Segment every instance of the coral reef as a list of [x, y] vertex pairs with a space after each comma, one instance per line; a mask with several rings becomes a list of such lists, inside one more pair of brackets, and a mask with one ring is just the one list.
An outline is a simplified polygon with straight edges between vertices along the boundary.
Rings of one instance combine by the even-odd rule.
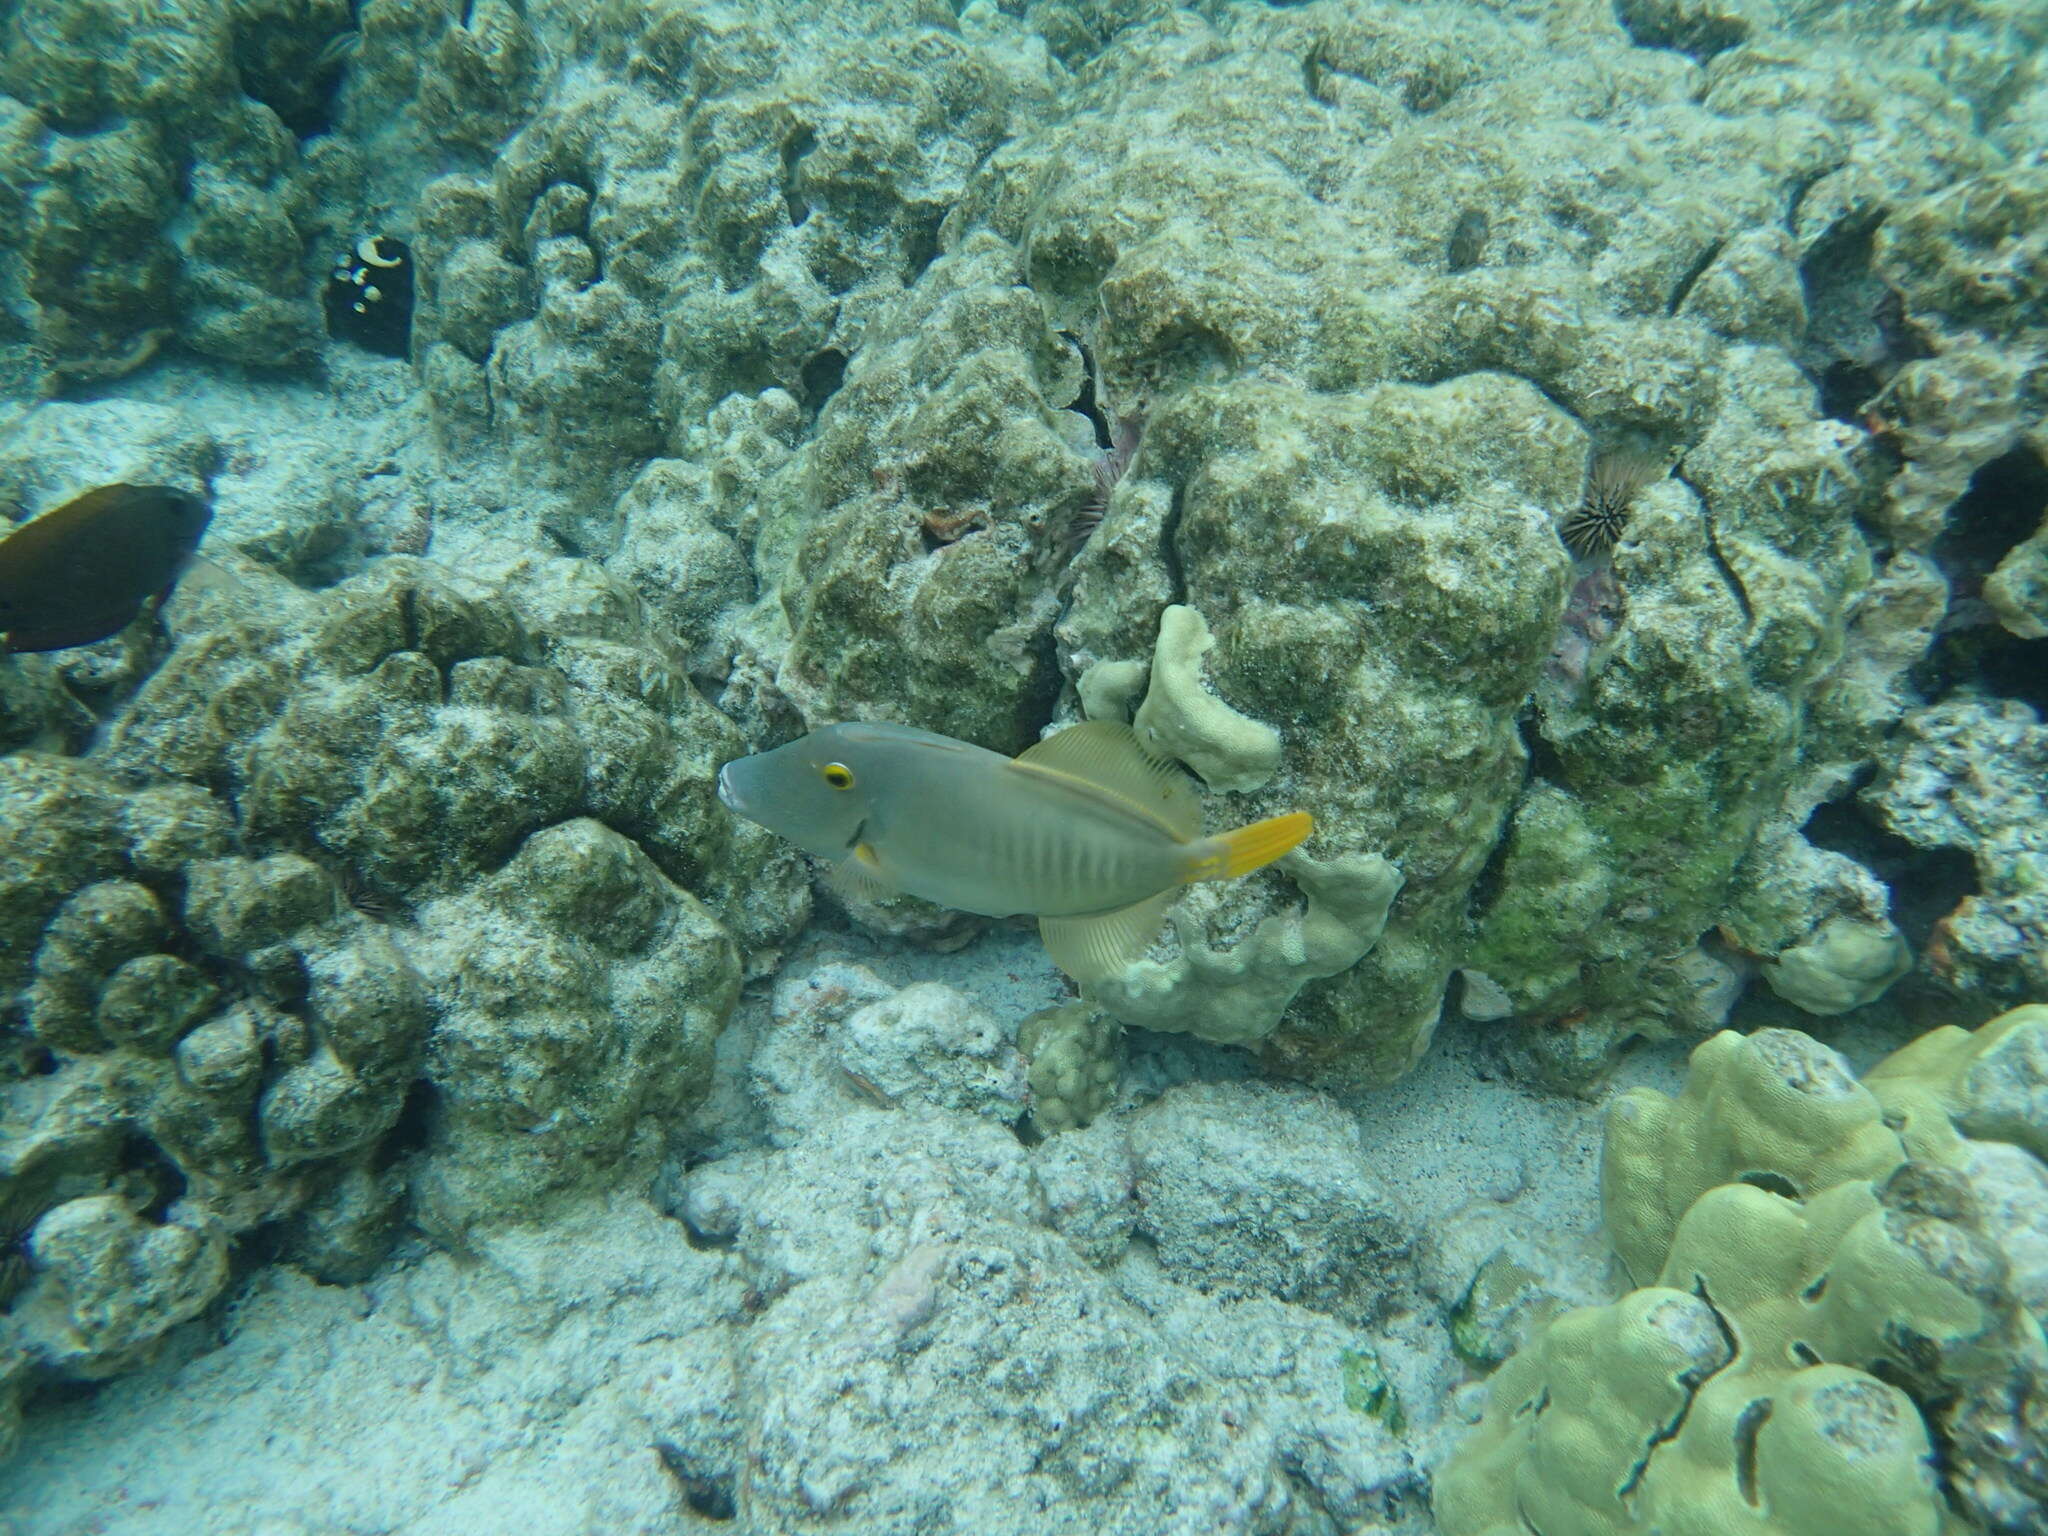
[[605, 1186], [662, 1150], [656, 1128], [704, 1091], [713, 1039], [734, 1003], [744, 964], [762, 968], [805, 911], [797, 871], [773, 846], [716, 814], [711, 773], [739, 738], [693, 691], [626, 591], [581, 561], [516, 561], [491, 588], [424, 563], [395, 560], [317, 596], [256, 574], [184, 615], [178, 644], [87, 757], [5, 756], [0, 988], [9, 998], [9, 1056], [28, 1071], [1, 1083], [0, 1196], [31, 1208], [29, 1285], [4, 1318], [9, 1402], [30, 1377], [107, 1375], [220, 1292], [227, 1242], [265, 1223], [288, 1222], [298, 1260], [337, 1278], [366, 1272], [405, 1218], [451, 1239], [558, 1190]]
[[[1013, 752], [1036, 737], [1070, 689], [1099, 704], [1136, 693], [1130, 669], [1165, 648], [1149, 725], [1208, 702], [1237, 713], [1242, 765], [1206, 764], [1217, 787], [1308, 802], [1327, 825], [1318, 853], [1381, 851], [1408, 880], [1383, 943], [1353, 968], [1304, 987], [1266, 1048], [1289, 1067], [1372, 1081], [1399, 1074], [1425, 1042], [1451, 975], [1469, 960], [1531, 1021], [1576, 1020], [1589, 1038], [1553, 1074], [1579, 1077], [1622, 1037], [1714, 1028], [1744, 971], [1696, 940], [1739, 915], [1750, 856], [1864, 762], [1900, 690], [1870, 667], [1855, 633], [1887, 579], [1856, 526], [1896, 491], [1890, 462], [1837, 396], [1891, 379], [1906, 343], [1868, 311], [1893, 282], [1915, 318], [1938, 300], [1912, 257], [1872, 243], [1887, 210], [1994, 165], [1964, 111], [1924, 88], [1924, 25], [1849, 44], [1827, 25], [1569, 14], [1573, 48], [1489, 13], [1446, 13], [1443, 37], [1391, 17], [999, 14], [940, 19], [909, 3], [712, 19], [691, 6], [603, 11], [581, 28], [544, 7], [455, 17], [373, 3], [341, 94], [342, 138], [375, 147], [361, 174], [406, 202], [421, 268], [420, 371], [446, 444], [504, 466], [551, 532], [629, 579], [678, 635], [733, 717], [772, 736], [854, 715], [907, 720]], [[1680, 477], [1651, 491], [1615, 553], [1612, 613], [1565, 696], [1521, 711], [1557, 643], [1570, 577], [1557, 536], [1579, 502], [1590, 462], [1680, 461]], [[1787, 987], [1824, 1007], [1867, 995], [1888, 966], [1842, 960], [1835, 876], [1751, 953], [1778, 979], [1850, 963], [1860, 983]], [[1561, 960], [1519, 914], [1556, 905], [1525, 828], [1569, 810], [1603, 898]], [[1145, 414], [1148, 439], [1134, 474], [1103, 497], [1093, 471], [1116, 423]], [[1268, 880], [1199, 917], [1212, 945], [1272, 914], [1284, 888]], [[1677, 720], [1718, 727], [1699, 760], [1665, 771]], [[1341, 674], [1369, 654], [1378, 675], [1295, 698], [1284, 679]], [[1485, 235], [1449, 262], [1445, 234], [1483, 207]], [[1289, 586], [1304, 560], [1340, 573], [1310, 593]], [[1664, 892], [1659, 853], [1684, 843], [1688, 865]], [[1979, 59], [1965, 85], [1990, 99], [1996, 73]], [[1203, 648], [1175, 609], [1198, 610], [1212, 633]], [[1617, 132], [1557, 133], [1594, 112]], [[1585, 205], [1554, 215], [1559, 177]], [[1712, 165], [1711, 192], [1672, 199]], [[1055, 92], [1085, 59], [1092, 84]], [[1241, 154], [1248, 121], [1269, 152]]]
[[8, 393], [32, 397], [63, 382], [118, 376], [137, 368], [171, 338], [203, 355], [259, 368], [304, 366], [318, 347], [319, 319], [305, 275], [305, 244], [322, 227], [301, 136], [325, 124], [333, 81], [313, 66], [321, 49], [351, 24], [346, 0], [207, 1], [170, 10], [132, 0], [33, 0], [9, 12], [0, 36], [0, 107], [9, 164], [6, 219], [0, 222], [0, 272], [11, 332], [1, 364]]
[[[233, 1290], [316, 1305], [269, 1257], [388, 1296], [445, 1352], [474, 1263], [498, 1354], [427, 1402], [558, 1493], [534, 1528], [663, 1529], [688, 1512], [765, 1531], [1020, 1525], [1269, 1536], [1420, 1524], [1417, 1457], [1462, 1360], [1499, 1371], [1491, 1416], [1443, 1484], [1446, 1529], [1702, 1530], [2012, 1528], [2043, 1501], [2038, 1015], [1926, 1040], [1857, 1082], [1803, 1036], [1715, 1037], [1674, 1104], [1631, 1094], [1614, 1116], [1604, 1204], [1636, 1292], [1598, 1309], [1513, 1227], [1529, 1165], [1572, 1145], [1573, 1105], [1482, 1193], [1418, 1176], [1425, 1245], [1339, 1098], [1415, 1070], [1448, 1003], [1489, 1022], [1489, 1066], [1586, 1091], [1634, 1038], [1711, 1035], [1750, 986], [1853, 1037], [1899, 980], [1967, 1016], [2043, 995], [2044, 281], [2048, 35], [2036, 6], [1564, 0], [1547, 5], [929, 0], [24, 0], [0, 9], [0, 510], [10, 522], [130, 472], [210, 498], [227, 592], [187, 588], [117, 638], [0, 666], [0, 1437], [27, 1390], [125, 1373]], [[819, 926], [851, 951], [777, 973], [811, 906], [800, 861], [715, 802], [717, 764], [843, 718], [904, 721], [1013, 753], [1079, 715], [1127, 720], [1205, 780], [1212, 827], [1305, 808], [1317, 839], [1268, 874], [1187, 892], [1150, 955], [1072, 1004], [978, 919], [847, 900]], [[410, 357], [321, 333], [321, 282], [372, 234], [415, 258]], [[620, 1330], [546, 1378], [584, 1417], [543, 1454], [496, 1362], [576, 1353], [585, 1325]], [[450, 1450], [448, 1529], [491, 1529], [489, 1454]], [[414, 1511], [348, 1507], [334, 1527], [399, 1526]], [[408, 1232], [452, 1252], [379, 1268]], [[563, 1470], [602, 1438], [618, 1477]]]
[[1842, 1058], [1797, 1032], [1722, 1033], [1700, 1046], [1678, 1097], [1634, 1089], [1609, 1111], [1601, 1200], [1613, 1247], [1638, 1288], [1614, 1303], [1563, 1313], [1494, 1376], [1483, 1422], [1437, 1477], [1436, 1509], [1449, 1536], [1538, 1528], [1596, 1531], [1943, 1532], [1956, 1529], [1952, 1509], [1978, 1529], [2018, 1533], [2036, 1529], [2048, 1483], [2041, 1430], [2048, 1421], [2048, 1358], [2039, 1305], [2048, 1292], [2048, 1164], [2039, 1090], [2048, 1008], [2011, 1011], [1973, 1033], [1944, 1027], [1900, 1050], [1857, 1081]]
[[[1925, 16], [1867, 36], [1828, 13], [1771, 18], [1737, 7], [1561, 8], [1558, 34], [1486, 11], [1178, 14], [779, 4], [727, 18], [692, 5], [435, 7], [371, 0], [332, 82], [290, 49], [337, 34], [349, 17], [278, 3], [196, 11], [178, 41], [93, 81], [71, 63], [36, 75], [44, 96], [167, 105], [169, 58], [280, 122], [334, 126], [261, 184], [320, 189], [299, 235], [374, 208], [418, 253], [417, 369], [441, 445], [570, 549], [608, 563], [676, 633], [691, 673], [756, 737], [857, 715], [906, 720], [1014, 752], [1076, 696], [1113, 707], [1150, 656], [1154, 733], [1194, 730], [1177, 712], [1229, 710], [1236, 746], [1192, 765], [1220, 790], [1308, 803], [1325, 823], [1319, 856], [1383, 853], [1407, 881], [1378, 947], [1299, 991], [1265, 1048], [1290, 1069], [1379, 1082], [1413, 1063], [1461, 967], [1537, 1025], [1531, 1067], [1574, 1081], [1629, 1035], [1709, 1031], [1754, 965], [1803, 1007], [1862, 1004], [1893, 969], [1884, 911], [1843, 912], [1853, 874], [1783, 849], [1815, 801], [1846, 785], [1909, 697], [1860, 632], [1894, 591], [1941, 580], [1862, 532], [1873, 519], [1926, 545], [1975, 471], [2025, 438], [2026, 351], [2039, 331], [2028, 214], [2040, 178], [1986, 141], [2025, 29], [1989, 32], [1960, 57]], [[1598, 623], [1578, 622], [1566, 550], [1589, 464], [1677, 463], [1619, 529]], [[1952, 426], [1909, 408], [1923, 372], [1999, 369], [2009, 427], [1965, 452]], [[120, 8], [107, 0], [66, 33], [33, 8], [9, 23], [23, 60], [70, 60]], [[1269, 879], [1196, 916], [1212, 948], [1256, 929], [1287, 895]], [[1579, 856], [1568, 883], [1601, 904], [1558, 930], [1559, 868], [1538, 843], [1568, 821]], [[1094, 470], [1124, 422], [1145, 416], [1145, 452], [1105, 497]], [[2033, 622], [2025, 554], [1985, 590], [2021, 633]], [[275, 557], [331, 580], [346, 555], [289, 549]], [[1550, 688], [1562, 632], [1582, 642]], [[1750, 877], [1777, 881], [1761, 919]], [[1726, 926], [1736, 957], [1698, 941]], [[1958, 96], [1931, 91], [1933, 56]]]
[[1861, 795], [1887, 828], [1919, 849], [1950, 848], [1967, 851], [1976, 871], [1976, 889], [1939, 920], [1923, 955], [1924, 965], [1940, 980], [1979, 998], [2017, 1002], [2048, 995], [2048, 729], [2025, 704], [1959, 698], [1909, 713], [1882, 754], [1880, 776]]
[[[1188, 601], [1215, 634], [1206, 669], [1215, 694], [1233, 710], [1284, 729], [1285, 753], [1277, 776], [1250, 798], [1244, 815], [1309, 809], [1331, 873], [1345, 872], [1353, 936], [1320, 964], [1270, 929], [1257, 941], [1288, 957], [1270, 997], [1218, 1030], [1198, 1032], [1249, 1041], [1272, 1031], [1294, 996], [1292, 1022], [1267, 1047], [1296, 1066], [1343, 1074], [1397, 1076], [1428, 1041], [1449, 964], [1461, 943], [1468, 893], [1523, 774], [1513, 717], [1547, 651], [1562, 606], [1566, 560], [1545, 507], [1567, 504], [1583, 467], [1577, 432], [1562, 414], [1521, 381], [1483, 374], [1428, 388], [1375, 385], [1350, 397], [1258, 382], [1193, 389], [1149, 417], [1145, 465], [1181, 487], [1175, 543]], [[1077, 668], [1152, 650], [1151, 609], [1134, 604], [1110, 552], [1147, 503], [1126, 491], [1078, 562], [1073, 602], [1060, 630]], [[1293, 921], [1292, 898], [1277, 881], [1179, 908], [1184, 950], [1175, 967], [1255, 976], [1274, 968], [1227, 942], [1219, 964], [1207, 964], [1184, 935], [1200, 932], [1207, 947]], [[1130, 1023], [1170, 1022], [1178, 1011], [1228, 1011], [1227, 996], [1197, 985], [1141, 1016], [1134, 1000], [1157, 989], [1144, 965], [1132, 974], [1129, 999], [1102, 990], [1106, 1005]], [[1482, 562], [1491, 582], [1446, 580], [1427, 575]], [[1400, 900], [1372, 942], [1398, 877]], [[1299, 861], [1303, 884], [1313, 888], [1316, 865]]]

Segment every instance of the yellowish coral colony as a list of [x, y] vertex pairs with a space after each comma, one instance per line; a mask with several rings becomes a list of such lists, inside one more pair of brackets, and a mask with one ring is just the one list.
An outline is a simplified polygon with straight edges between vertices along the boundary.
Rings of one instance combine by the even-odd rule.
[[2048, 1128], [2030, 1108], [2048, 1079], [2048, 1006], [2025, 1006], [1976, 1029], [1938, 1028], [1856, 1078], [1837, 1054], [1798, 1032], [1722, 1033], [1699, 1046], [1677, 1098], [1639, 1088], [1609, 1110], [1600, 1192], [1608, 1237], [1636, 1288], [1617, 1301], [1560, 1315], [1497, 1372], [1482, 1423], [1437, 1477], [1436, 1509], [1447, 1536], [1520, 1536], [1524, 1532], [1683, 1536], [1934, 1536], [1971, 1530], [2026, 1531], [2039, 1521], [2048, 1474], [2040, 1392], [2048, 1377], [2038, 1246], [2048, 1223]]

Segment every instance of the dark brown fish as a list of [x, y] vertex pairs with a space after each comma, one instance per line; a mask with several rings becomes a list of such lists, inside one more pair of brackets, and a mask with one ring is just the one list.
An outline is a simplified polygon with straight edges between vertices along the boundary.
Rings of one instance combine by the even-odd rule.
[[115, 484], [91, 490], [20, 526], [0, 542], [0, 628], [6, 652], [48, 651], [88, 644], [119, 632], [135, 619], [149, 596], [169, 597], [211, 519], [211, 509], [204, 500], [171, 487]]

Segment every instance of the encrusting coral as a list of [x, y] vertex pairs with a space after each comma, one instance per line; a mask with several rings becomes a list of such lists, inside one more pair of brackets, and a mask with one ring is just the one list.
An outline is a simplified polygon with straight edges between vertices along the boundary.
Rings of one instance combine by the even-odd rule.
[[2048, 731], [2031, 708], [2015, 700], [1946, 699], [1908, 714], [1882, 754], [1880, 774], [1861, 794], [1885, 826], [1917, 848], [1965, 850], [1975, 871], [1975, 888], [1937, 921], [1924, 958], [1937, 979], [1971, 994], [2016, 1002], [2048, 993]]

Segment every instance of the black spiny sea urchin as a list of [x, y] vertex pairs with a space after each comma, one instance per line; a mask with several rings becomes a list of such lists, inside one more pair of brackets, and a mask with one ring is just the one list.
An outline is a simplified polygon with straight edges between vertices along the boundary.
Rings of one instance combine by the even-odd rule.
[[1626, 528], [1638, 493], [1662, 477], [1666, 468], [1661, 458], [1642, 450], [1625, 450], [1600, 456], [1593, 465], [1583, 500], [1563, 521], [1561, 535], [1567, 546], [1580, 557], [1597, 557], [1611, 550]]
[[53, 1207], [54, 1200], [36, 1198], [18, 1186], [12, 1193], [0, 1194], [0, 1312], [5, 1312], [29, 1282], [33, 1269], [28, 1250], [29, 1236], [41, 1218]]

